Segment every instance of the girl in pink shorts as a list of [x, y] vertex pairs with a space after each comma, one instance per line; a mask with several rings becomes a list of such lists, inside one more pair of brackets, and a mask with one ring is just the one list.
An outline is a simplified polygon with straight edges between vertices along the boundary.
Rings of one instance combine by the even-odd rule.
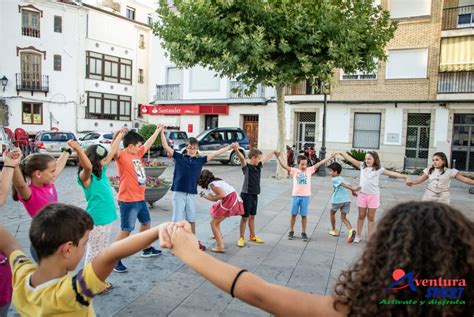
[[198, 185], [205, 189], [208, 189], [209, 193], [207, 194], [203, 192], [199, 195], [208, 200], [215, 202], [210, 209], [210, 213], [212, 218], [211, 223], [211, 228], [216, 241], [216, 247], [209, 249], [213, 252], [224, 253], [225, 251], [222, 235], [220, 231], [220, 223], [229, 216], [243, 215], [244, 213], [243, 201], [242, 200], [234, 188], [221, 179], [217, 178], [208, 170], [203, 170], [198, 181]]
[[354, 240], [355, 243], [359, 243], [361, 239], [361, 234], [365, 220], [367, 217], [368, 225], [367, 239], [369, 239], [374, 230], [376, 209], [380, 206], [380, 198], [379, 179], [381, 175], [391, 176], [398, 178], [402, 178], [408, 181], [408, 176], [395, 172], [386, 170], [385, 168], [381, 167], [379, 156], [375, 151], [368, 151], [363, 162], [356, 160], [346, 153], [342, 152], [339, 153], [343, 158], [351, 163], [355, 167], [360, 169], [360, 185], [361, 189], [358, 198], [358, 211], [357, 234]]

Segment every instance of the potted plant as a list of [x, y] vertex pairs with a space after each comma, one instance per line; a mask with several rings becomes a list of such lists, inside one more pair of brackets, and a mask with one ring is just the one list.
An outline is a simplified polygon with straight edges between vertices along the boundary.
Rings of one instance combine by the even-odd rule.
[[[165, 196], [171, 186], [169, 182], [163, 179], [159, 179], [158, 177], [153, 177], [147, 176], [145, 194], [145, 201], [149, 202], [150, 207], [153, 207], [153, 203], [159, 200]], [[114, 176], [109, 177], [111, 184], [118, 193], [119, 188], [120, 178], [119, 176]]]
[[142, 159], [142, 163], [145, 170], [146, 175], [152, 177], [158, 177], [162, 175], [165, 170], [169, 165], [165, 163], [156, 160]]

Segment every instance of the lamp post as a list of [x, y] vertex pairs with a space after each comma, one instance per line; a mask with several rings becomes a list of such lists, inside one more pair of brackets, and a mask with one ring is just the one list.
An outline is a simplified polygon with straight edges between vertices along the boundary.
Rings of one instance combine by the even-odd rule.
[[[323, 127], [322, 134], [322, 143], [319, 155], [320, 160], [324, 160], [325, 159], [326, 151], [326, 123], [327, 95], [326, 82], [323, 82], [321, 85], [323, 92], [324, 97], [323, 102], [323, 112], [322, 129]], [[320, 176], [327, 176], [327, 174], [325, 166], [321, 166], [321, 167], [318, 172], [319, 177]]]
[[3, 85], [3, 92], [5, 92], [5, 89], [8, 83], [8, 80], [6, 76], [5, 75], [0, 79], [1, 83], [2, 87]]

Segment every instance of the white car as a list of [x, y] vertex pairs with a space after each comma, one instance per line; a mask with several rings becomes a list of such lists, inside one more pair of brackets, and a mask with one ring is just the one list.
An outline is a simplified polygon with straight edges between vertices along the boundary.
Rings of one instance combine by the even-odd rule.
[[7, 150], [11, 150], [13, 147], [12, 141], [8, 136], [3, 126], [0, 126], [0, 147], [1, 151], [0, 156], [0, 162], [3, 162], [3, 152]]
[[85, 149], [90, 145], [99, 144], [103, 146], [108, 150], [110, 150], [110, 147], [112, 143], [114, 133], [112, 132], [90, 132], [83, 136], [84, 137], [79, 138], [79, 142], [82, 148]]

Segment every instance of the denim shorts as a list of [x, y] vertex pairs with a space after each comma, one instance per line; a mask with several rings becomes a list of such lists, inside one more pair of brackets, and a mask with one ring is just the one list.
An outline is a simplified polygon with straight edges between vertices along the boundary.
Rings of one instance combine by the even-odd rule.
[[193, 223], [195, 222], [196, 214], [195, 199], [196, 195], [183, 192], [175, 191], [172, 195], [173, 214], [172, 219], [173, 222], [176, 222], [184, 220]]
[[121, 230], [131, 232], [134, 230], [137, 218], [141, 225], [150, 224], [151, 220], [148, 208], [146, 201], [130, 202], [123, 202], [119, 201], [119, 205], [121, 218]]
[[340, 210], [342, 211], [340, 212], [349, 213], [350, 209], [350, 202], [345, 202], [341, 203], [332, 203], [332, 208], [333, 212], [338, 212], [336, 211]]
[[294, 196], [292, 197], [291, 210], [291, 215], [296, 215], [300, 214], [301, 216], [306, 217], [308, 213], [309, 200], [309, 196]]

